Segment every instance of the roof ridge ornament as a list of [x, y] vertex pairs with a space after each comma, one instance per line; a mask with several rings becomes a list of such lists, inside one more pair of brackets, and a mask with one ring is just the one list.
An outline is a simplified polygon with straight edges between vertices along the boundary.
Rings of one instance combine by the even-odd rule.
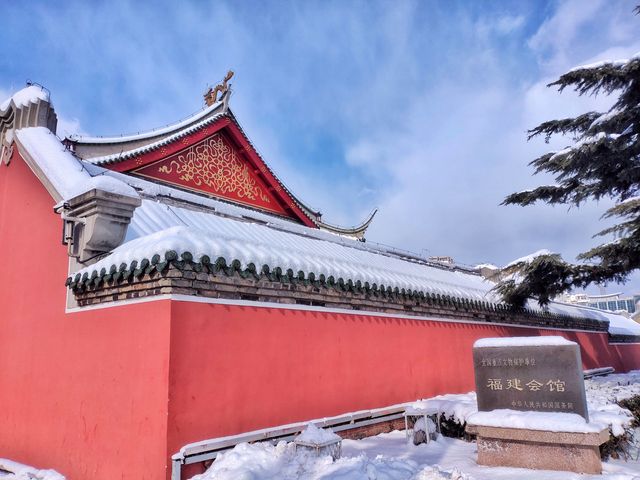
[[233, 77], [234, 73], [232, 70], [229, 70], [221, 83], [218, 84], [214, 87], [209, 87], [207, 91], [204, 95], [204, 99], [207, 106], [211, 106], [218, 101], [218, 93], [221, 93], [220, 100], [222, 100], [229, 90], [228, 81]]

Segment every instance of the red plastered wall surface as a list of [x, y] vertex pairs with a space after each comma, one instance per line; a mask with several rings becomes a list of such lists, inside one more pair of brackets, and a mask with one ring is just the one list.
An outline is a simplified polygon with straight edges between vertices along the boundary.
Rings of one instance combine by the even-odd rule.
[[61, 244], [61, 219], [52, 210], [54, 201], [15, 150], [10, 166], [0, 165], [0, 244], [2, 251], [0, 272], [0, 456], [41, 468], [53, 468], [66, 475], [68, 480], [158, 479], [165, 477], [167, 456], [166, 445], [167, 391], [169, 360], [169, 301], [144, 303], [120, 307], [65, 314], [67, 263], [66, 247]]
[[612, 365], [618, 372], [640, 367], [640, 345], [608, 346], [607, 334], [598, 334], [493, 325], [417, 320], [352, 314], [173, 301], [172, 306], [172, 323], [168, 447], [173, 452], [189, 442], [358, 410], [385, 406], [446, 393], [458, 393], [474, 390], [472, 344], [479, 338], [500, 336], [563, 335], [581, 345], [584, 368]]

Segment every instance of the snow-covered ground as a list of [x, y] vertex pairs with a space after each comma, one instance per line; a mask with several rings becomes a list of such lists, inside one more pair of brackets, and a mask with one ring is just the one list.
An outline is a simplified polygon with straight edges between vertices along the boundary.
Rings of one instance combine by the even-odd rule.
[[[65, 480], [65, 477], [59, 473], [53, 470], [41, 470], [6, 459], [0, 458], [0, 479], [5, 480]], [[12, 473], [3, 473], [5, 472], [14, 472]]]
[[282, 442], [275, 446], [265, 443], [239, 445], [216, 460], [207, 473], [193, 477], [192, 480], [329, 480], [438, 480], [442, 479], [475, 480], [624, 480], [640, 480], [640, 461], [609, 460], [603, 463], [603, 475], [583, 475], [565, 472], [477, 466], [476, 461], [476, 444], [440, 436], [436, 441], [416, 446], [406, 440], [404, 432], [395, 431], [361, 440], [343, 440], [341, 458], [332, 463], [330, 456], [315, 457], [307, 452], [296, 451], [293, 444]]
[[[469, 480], [579, 480], [640, 480], [640, 460], [611, 460], [603, 462], [603, 475], [583, 475], [564, 472], [478, 466], [476, 444], [440, 436], [436, 441], [416, 446], [407, 440], [404, 432], [397, 431], [360, 440], [343, 440], [341, 458], [333, 462], [329, 456], [316, 457], [306, 451], [296, 451], [294, 444], [282, 442], [275, 446], [268, 443], [242, 444], [220, 456], [205, 474], [195, 476], [191, 480], [295, 480], [331, 479], [336, 480], [439, 480], [446, 479]], [[615, 434], [620, 434], [629, 426], [631, 419], [628, 412], [616, 405], [617, 401], [640, 394], [640, 370], [632, 373], [597, 377], [584, 382], [592, 421], [609, 425]], [[414, 407], [435, 406], [446, 416], [456, 418], [461, 424], [476, 412], [475, 393], [458, 395], [445, 395], [414, 403]]]

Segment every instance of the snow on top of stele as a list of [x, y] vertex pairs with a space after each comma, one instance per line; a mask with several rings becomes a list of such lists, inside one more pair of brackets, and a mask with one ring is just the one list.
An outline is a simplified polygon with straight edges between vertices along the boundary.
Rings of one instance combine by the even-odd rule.
[[512, 347], [535, 346], [551, 346], [576, 345], [576, 343], [568, 340], [560, 336], [532, 336], [528, 337], [508, 337], [486, 338], [480, 339], [475, 342], [473, 348], [494, 347]]
[[0, 104], [0, 113], [6, 110], [13, 103], [17, 109], [30, 103], [35, 103], [39, 100], [49, 101], [49, 92], [42, 87], [34, 85], [30, 85], [20, 90]]
[[475, 413], [468, 418], [468, 423], [481, 426], [535, 430], [558, 432], [589, 433], [598, 433], [609, 426], [603, 422], [587, 422], [582, 416], [573, 413], [557, 412], [519, 411], [508, 409], [497, 409], [490, 411], [484, 411]]

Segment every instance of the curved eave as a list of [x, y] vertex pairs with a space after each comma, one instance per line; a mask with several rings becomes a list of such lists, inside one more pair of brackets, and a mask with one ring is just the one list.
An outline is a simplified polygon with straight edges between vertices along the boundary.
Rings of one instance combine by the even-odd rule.
[[348, 228], [333, 225], [317, 220], [318, 227], [322, 229], [339, 235], [343, 235], [355, 238], [359, 240], [363, 240], [366, 231], [369, 226], [373, 220], [377, 212], [377, 209], [374, 209], [365, 221], [359, 225], [354, 227]]
[[221, 100], [178, 122], [166, 126], [135, 134], [108, 137], [96, 136], [88, 136], [72, 135], [67, 139], [77, 145], [88, 146], [102, 144], [117, 144], [128, 143], [140, 140], [151, 139], [164, 135], [168, 135], [185, 128], [206, 117], [212, 114], [220, 113], [219, 110], [224, 110], [226, 103]]
[[0, 109], [0, 129], [5, 128], [6, 125], [9, 129], [13, 123], [15, 115], [15, 109], [9, 103], [4, 110]]
[[268, 163], [264, 161], [258, 150], [249, 138], [235, 116], [229, 108], [227, 113], [229, 118], [233, 121], [245, 140], [251, 147], [267, 168], [269, 172], [276, 180], [287, 194], [292, 198], [295, 203], [312, 222], [319, 228], [322, 223], [321, 220], [321, 213], [312, 209], [303, 202], [295, 195], [292, 192], [280, 179], [271, 168]]
[[[95, 157], [83, 158], [83, 160], [96, 165], [107, 165], [114, 164], [145, 154], [156, 150], [166, 145], [174, 142], [186, 136], [198, 131], [207, 126], [225, 117], [226, 112], [220, 112], [213, 115], [209, 116], [198, 122], [171, 134], [165, 136], [159, 140], [147, 144], [127, 151], [123, 151], [109, 155]], [[81, 146], [78, 144], [74, 143], [75, 146]], [[86, 144], [81, 145], [86, 146]]]

